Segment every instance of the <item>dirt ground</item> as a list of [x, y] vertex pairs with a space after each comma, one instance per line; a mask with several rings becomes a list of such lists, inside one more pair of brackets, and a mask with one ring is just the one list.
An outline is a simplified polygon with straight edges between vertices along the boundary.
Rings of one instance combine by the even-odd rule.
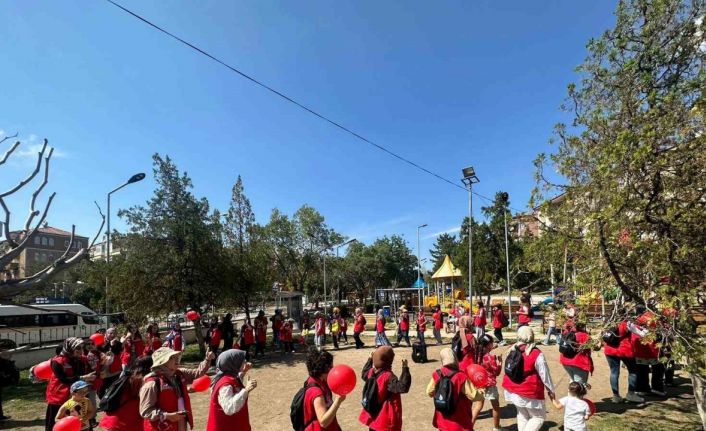
[[[678, 378], [679, 388], [669, 388], [671, 397], [667, 402], [649, 398], [648, 403], [639, 406], [627, 404], [615, 405], [610, 402], [609, 370], [602, 352], [593, 352], [596, 370], [589, 380], [593, 387], [587, 397], [595, 402], [600, 413], [589, 421], [589, 429], [600, 430], [694, 430], [698, 429], [694, 417], [695, 407], [689, 381], [683, 378]], [[250, 394], [249, 407], [252, 429], [256, 431], [278, 431], [291, 429], [289, 418], [289, 406], [292, 398], [307, 377], [303, 354], [299, 353], [283, 357], [279, 354], [271, 353], [263, 360], [257, 361], [250, 374], [258, 383], [258, 387]], [[423, 364], [417, 364], [411, 361], [411, 348], [403, 347], [397, 348], [394, 369], [397, 374], [401, 371], [401, 358], [408, 358], [413, 381], [410, 393], [402, 396], [404, 430], [433, 430], [431, 423], [433, 403], [425, 394], [425, 389], [433, 371], [439, 367], [439, 347], [430, 345], [428, 351], [430, 362]], [[367, 429], [358, 422], [362, 384], [359, 380], [354, 392], [348, 396], [338, 413], [338, 421], [344, 430], [362, 430]], [[557, 393], [560, 397], [567, 392], [568, 376], [559, 363], [557, 346], [541, 346], [541, 350], [546, 354]], [[348, 364], [357, 371], [361, 369], [372, 349], [355, 350], [352, 346], [342, 346], [341, 350], [333, 351], [335, 364]], [[191, 394], [192, 408], [195, 413], [195, 430], [205, 430], [208, 407], [208, 392]], [[42, 430], [43, 406], [33, 411], [24, 421], [6, 423], [7, 429]], [[501, 392], [501, 424], [505, 430], [515, 430], [515, 411], [513, 405], [506, 405]], [[557, 430], [563, 423], [563, 414], [548, 405], [548, 414], [543, 430]], [[475, 430], [492, 430], [489, 402], [485, 406]], [[627, 373], [624, 369], [621, 375], [621, 394], [625, 394], [627, 383]], [[495, 354], [504, 353], [508, 346], [496, 349]], [[5, 411], [19, 419], [10, 409]]]

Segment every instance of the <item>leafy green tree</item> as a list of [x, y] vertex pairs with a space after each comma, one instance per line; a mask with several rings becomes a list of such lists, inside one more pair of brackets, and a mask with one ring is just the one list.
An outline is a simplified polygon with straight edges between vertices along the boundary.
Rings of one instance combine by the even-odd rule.
[[[193, 309], [201, 313], [203, 306], [214, 304], [221, 296], [221, 284], [223, 280], [219, 214], [210, 212], [208, 201], [204, 198], [198, 199], [191, 193], [192, 183], [186, 173], [180, 173], [170, 158], [155, 154], [153, 171], [157, 186], [152, 197], [145, 206], [135, 206], [119, 212], [129, 225], [129, 233], [115, 237], [116, 243], [125, 253], [117, 257], [111, 270], [111, 300], [132, 318], [161, 315], [178, 310]], [[203, 354], [203, 343], [200, 322], [194, 321], [196, 336]]]
[[447, 233], [443, 233], [437, 237], [433, 249], [430, 250], [430, 254], [433, 260], [433, 271], [436, 271], [442, 264], [446, 255], [449, 255], [452, 261], [456, 261], [455, 257], [458, 252], [459, 243], [455, 235], [452, 235]]
[[[582, 257], [587, 277], [600, 281], [609, 275], [624, 297], [634, 303], [645, 303], [657, 313], [673, 307], [679, 311], [677, 319], [665, 319], [669, 334], [674, 337], [674, 353], [689, 365], [702, 420], [706, 427], [706, 413], [704, 409], [706, 365], [706, 342], [693, 318], [702, 313], [706, 304], [704, 277], [706, 270], [706, 175], [706, 116], [706, 79], [704, 64], [706, 49], [704, 17], [706, 9], [703, 1], [653, 0], [624, 0], [617, 5], [615, 27], [588, 43], [588, 56], [578, 70], [581, 76], [579, 85], [569, 85], [565, 108], [573, 117], [572, 124], [557, 124], [554, 141], [559, 149], [549, 156], [540, 155], [537, 160], [539, 185], [534, 197], [539, 202], [547, 195], [566, 193], [566, 203], [553, 209], [558, 223], [569, 220], [578, 224], [581, 240], [592, 253]], [[563, 179], [556, 181], [543, 175], [545, 163], [550, 163]], [[589, 259], [597, 260], [599, 252], [603, 265], [591, 265]], [[552, 223], [561, 231], [566, 226]]]

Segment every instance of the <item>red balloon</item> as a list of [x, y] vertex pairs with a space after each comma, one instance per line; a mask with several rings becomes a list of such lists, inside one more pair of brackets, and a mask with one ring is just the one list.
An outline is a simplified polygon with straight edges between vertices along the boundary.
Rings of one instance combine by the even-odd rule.
[[199, 313], [193, 310], [191, 310], [186, 313], [187, 320], [188, 318], [190, 321], [194, 321], [198, 319], [199, 319], [200, 316]]
[[36, 378], [40, 380], [48, 380], [52, 377], [52, 373], [50, 359], [39, 364], [34, 367], [33, 372]]
[[194, 380], [191, 385], [192, 389], [197, 392], [201, 392], [205, 391], [210, 387], [211, 381], [210, 377], [205, 375]]
[[103, 345], [105, 341], [105, 338], [103, 334], [99, 333], [95, 333], [89, 337], [95, 344], [95, 345], [99, 347]]
[[81, 421], [78, 417], [74, 416], [68, 416], [56, 422], [53, 428], [53, 431], [80, 431], [81, 427]]
[[327, 383], [332, 392], [338, 395], [346, 395], [352, 392], [355, 387], [357, 379], [355, 371], [348, 365], [341, 364], [334, 367], [328, 372]]
[[479, 388], [484, 388], [488, 386], [489, 382], [489, 377], [487, 372], [484, 367], [478, 364], [471, 364], [466, 368], [466, 373], [470, 380], [473, 385]]
[[587, 399], [584, 398], [583, 400], [588, 404], [591, 414], [591, 415], [595, 415], [597, 411], [597, 408], [595, 404], [591, 400]]

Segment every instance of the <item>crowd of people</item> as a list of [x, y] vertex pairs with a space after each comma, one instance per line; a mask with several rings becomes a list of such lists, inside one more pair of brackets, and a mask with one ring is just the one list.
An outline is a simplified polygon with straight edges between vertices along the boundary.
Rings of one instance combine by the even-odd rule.
[[[209, 323], [205, 339], [208, 353], [196, 369], [179, 366], [185, 342], [178, 323], [173, 324], [167, 336], [161, 339], [157, 325], [149, 325], [143, 333], [134, 325], [128, 325], [121, 337], [114, 328], [106, 330], [103, 345], [96, 345], [91, 339], [67, 338], [50, 361], [52, 374], [47, 386], [45, 429], [51, 431], [57, 421], [68, 415], [79, 417], [84, 431], [98, 426], [111, 431], [135, 430], [184, 431], [193, 426], [193, 411], [190, 404], [190, 383], [212, 370], [207, 430], [250, 429], [248, 397], [258, 384], [251, 376], [250, 347], [255, 346], [254, 356], [263, 355], [269, 321], [273, 334], [273, 348], [289, 354], [293, 349], [292, 330], [294, 321], [277, 310], [269, 320], [261, 310], [252, 324], [246, 320], [239, 331], [230, 314]], [[500, 387], [506, 402], [516, 406], [518, 431], [539, 431], [546, 418], [546, 398], [564, 414], [565, 430], [585, 430], [592, 411], [584, 397], [590, 389], [589, 379], [594, 370], [592, 354], [594, 347], [579, 309], [567, 302], [560, 312], [552, 303], [544, 310], [546, 333], [543, 343], [535, 342], [535, 331], [529, 324], [535, 315], [528, 297], [524, 297], [517, 313], [517, 340], [505, 354], [504, 361], [492, 351], [505, 341], [501, 333], [508, 320], [500, 306], [487, 313], [482, 303], [472, 312], [461, 308], [451, 314], [456, 331], [450, 345], [440, 350], [440, 366], [430, 377], [425, 394], [433, 399], [434, 413], [429, 422], [438, 430], [472, 430], [487, 400], [490, 404], [494, 430], [500, 430]], [[673, 381], [673, 364], [660, 322], [674, 313], [667, 311], [661, 317], [638, 305], [632, 314], [601, 334], [602, 345], [609, 367], [613, 402], [644, 403], [644, 395], [665, 396], [665, 384]], [[413, 315], [403, 306], [396, 321], [396, 343], [391, 343], [385, 332], [387, 322], [383, 309], [375, 315], [375, 347], [360, 372], [364, 385], [358, 422], [375, 431], [402, 429], [402, 395], [409, 392], [412, 378], [406, 358], [402, 360], [402, 373], [398, 376], [391, 372], [396, 348], [402, 344], [409, 346]], [[307, 375], [302, 390], [294, 398], [292, 406], [300, 410], [298, 418], [304, 431], [340, 431], [336, 415], [346, 396], [334, 396], [326, 380], [335, 358], [325, 348], [327, 334], [337, 350], [340, 342], [348, 343], [346, 331], [348, 323], [339, 309], [334, 308], [330, 317], [316, 311], [313, 323], [305, 316], [300, 323], [302, 340], [313, 330], [314, 346], [306, 346]], [[554, 335], [559, 346], [559, 361], [570, 380], [568, 395], [558, 398], [546, 357], [538, 345], [548, 345]], [[424, 344], [427, 324], [431, 323], [436, 343], [443, 344], [440, 334], [445, 317], [438, 306], [429, 316], [421, 309], [415, 316], [417, 343]], [[359, 307], [351, 317], [356, 350], [366, 347], [361, 338], [368, 321]], [[618, 382], [622, 362], [629, 374], [626, 398], [620, 396]], [[468, 371], [474, 366], [483, 368], [487, 382], [475, 385]], [[490, 316], [494, 334], [485, 331]], [[100, 407], [103, 413], [98, 424], [96, 413]]]

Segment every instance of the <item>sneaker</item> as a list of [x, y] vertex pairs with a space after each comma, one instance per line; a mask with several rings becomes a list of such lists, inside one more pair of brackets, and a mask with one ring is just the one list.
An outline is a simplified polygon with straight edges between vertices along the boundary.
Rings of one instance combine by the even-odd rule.
[[618, 404], [623, 403], [625, 400], [621, 397], [617, 395], [614, 395], [611, 399], [612, 402]]
[[628, 393], [625, 399], [629, 402], [639, 403], [643, 403], [645, 401], [644, 398], [641, 397], [634, 393]]
[[667, 395], [665, 391], [661, 391], [653, 389], [651, 390], [651, 394], [656, 395], [661, 397], [665, 397]]

